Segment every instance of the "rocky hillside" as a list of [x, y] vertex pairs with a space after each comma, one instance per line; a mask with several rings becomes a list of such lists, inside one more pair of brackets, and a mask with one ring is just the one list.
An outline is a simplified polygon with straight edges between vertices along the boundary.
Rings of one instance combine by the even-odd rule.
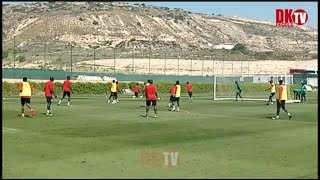
[[[153, 50], [159, 53], [177, 49], [182, 52], [188, 52], [192, 51], [212, 53], [213, 58], [220, 58], [236, 59], [240, 57], [255, 59], [271, 59], [284, 58], [299, 59], [313, 59], [317, 58], [318, 35], [317, 30], [307, 27], [294, 27], [290, 28], [276, 27], [274, 23], [238, 18], [225, 17], [219, 14], [196, 14], [180, 9], [170, 9], [166, 7], [159, 7], [111, 2], [79, 2], [75, 3], [61, 2], [40, 3], [13, 5], [2, 5], [3, 10], [2, 19], [3, 23], [2, 34], [3, 49], [8, 52], [3, 55], [3, 59], [12, 57], [14, 37], [17, 49], [16, 53], [25, 54], [36, 59], [44, 53], [38, 49], [43, 49], [44, 43], [48, 46], [46, 50], [48, 54], [61, 51], [70, 43], [81, 52], [90, 51], [94, 47], [99, 47], [99, 49], [118, 48], [124, 51], [139, 50]], [[242, 44], [245, 50], [238, 53], [213, 50], [214, 45], [220, 44]], [[51, 60], [56, 61], [59, 56], [54, 56]], [[203, 55], [205, 53], [199, 53], [199, 56]]]

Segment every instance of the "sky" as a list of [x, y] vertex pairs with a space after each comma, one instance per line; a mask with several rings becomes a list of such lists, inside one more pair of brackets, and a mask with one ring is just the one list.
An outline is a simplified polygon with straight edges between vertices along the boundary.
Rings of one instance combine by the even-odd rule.
[[[221, 14], [224, 16], [235, 16], [245, 18], [250, 18], [260, 20], [265, 20], [275, 22], [275, 9], [299, 9], [304, 9], [308, 14], [308, 21], [304, 26], [309, 26], [318, 29], [318, 2], [282, 2], [170, 2], [166, 1], [158, 2], [146, 2], [140, 1], [132, 2], [131, 0], [130, 4], [138, 4], [143, 3], [147, 5], [162, 6], [172, 8], [180, 8], [188, 11], [207, 14]], [[10, 4], [16, 4], [19, 2], [14, 2]], [[19, 3], [25, 3], [24, 1]]]

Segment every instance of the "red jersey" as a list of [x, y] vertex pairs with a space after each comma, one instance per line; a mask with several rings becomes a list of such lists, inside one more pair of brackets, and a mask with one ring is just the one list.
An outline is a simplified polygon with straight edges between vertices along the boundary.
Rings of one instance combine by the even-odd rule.
[[190, 84], [186, 85], [188, 92], [192, 92], [192, 86], [193, 85]]
[[171, 96], [175, 96], [175, 94], [176, 86], [172, 86], [170, 90], [170, 92]]
[[52, 97], [52, 93], [51, 92], [53, 91], [54, 87], [54, 83], [51, 81], [49, 81], [45, 83], [44, 92], [45, 90], [45, 96], [48, 97]]
[[151, 85], [146, 86], [145, 91], [146, 99], [150, 101], [157, 100], [156, 93], [157, 93], [157, 89], [155, 85], [153, 84], [149, 84]]
[[135, 86], [133, 91], [137, 93], [140, 91], [140, 87], [141, 86], [137, 85]]
[[118, 84], [120, 83], [116, 84], [117, 91], [121, 90], [120, 89], [120, 84]]
[[63, 85], [63, 91], [70, 92], [71, 88], [71, 83], [72, 85], [71, 81], [67, 80], [64, 81], [62, 87]]

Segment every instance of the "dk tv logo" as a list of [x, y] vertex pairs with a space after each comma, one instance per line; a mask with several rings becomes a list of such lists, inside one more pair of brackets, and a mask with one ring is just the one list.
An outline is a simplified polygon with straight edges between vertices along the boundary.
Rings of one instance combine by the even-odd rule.
[[293, 9], [276, 9], [276, 26], [282, 26], [291, 27], [295, 24], [299, 26], [301, 26], [308, 22], [308, 14], [305, 10], [301, 9], [296, 9], [298, 10], [293, 11]]
[[176, 149], [172, 148], [164, 150], [162, 150], [158, 148], [143, 148], [145, 149], [141, 149], [141, 162], [143, 167], [173, 167], [177, 166], [178, 162], [180, 161], [180, 157], [179, 154]]

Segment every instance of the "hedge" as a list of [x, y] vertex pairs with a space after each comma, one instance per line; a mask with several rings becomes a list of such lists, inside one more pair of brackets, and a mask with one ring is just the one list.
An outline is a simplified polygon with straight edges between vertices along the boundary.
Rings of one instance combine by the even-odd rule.
[[[105, 94], [107, 91], [109, 94], [109, 84], [105, 83], [88, 83], [76, 82], [72, 84], [73, 93], [79, 95], [90, 94]], [[249, 93], [264, 92], [268, 87], [268, 83], [242, 83], [241, 86], [244, 92]], [[19, 95], [19, 83], [2, 82], [2, 95]], [[213, 84], [205, 83], [193, 83], [193, 93], [213, 93]], [[171, 82], [157, 82], [156, 84], [159, 93], [168, 93], [171, 87], [175, 83]], [[217, 84], [216, 91], [219, 92], [235, 92], [235, 84]], [[43, 94], [44, 83], [29, 82], [34, 86], [36, 94]], [[128, 88], [133, 89], [137, 82], [132, 82], [128, 83], [124, 82], [120, 82], [120, 89], [126, 89]], [[58, 94], [62, 93], [62, 83], [58, 82], [55, 82], [55, 92]], [[187, 92], [185, 84], [181, 84], [182, 90], [182, 94]], [[299, 85], [293, 85], [289, 87], [292, 90], [299, 87]], [[139, 84], [141, 89], [143, 88], [143, 84]]]

